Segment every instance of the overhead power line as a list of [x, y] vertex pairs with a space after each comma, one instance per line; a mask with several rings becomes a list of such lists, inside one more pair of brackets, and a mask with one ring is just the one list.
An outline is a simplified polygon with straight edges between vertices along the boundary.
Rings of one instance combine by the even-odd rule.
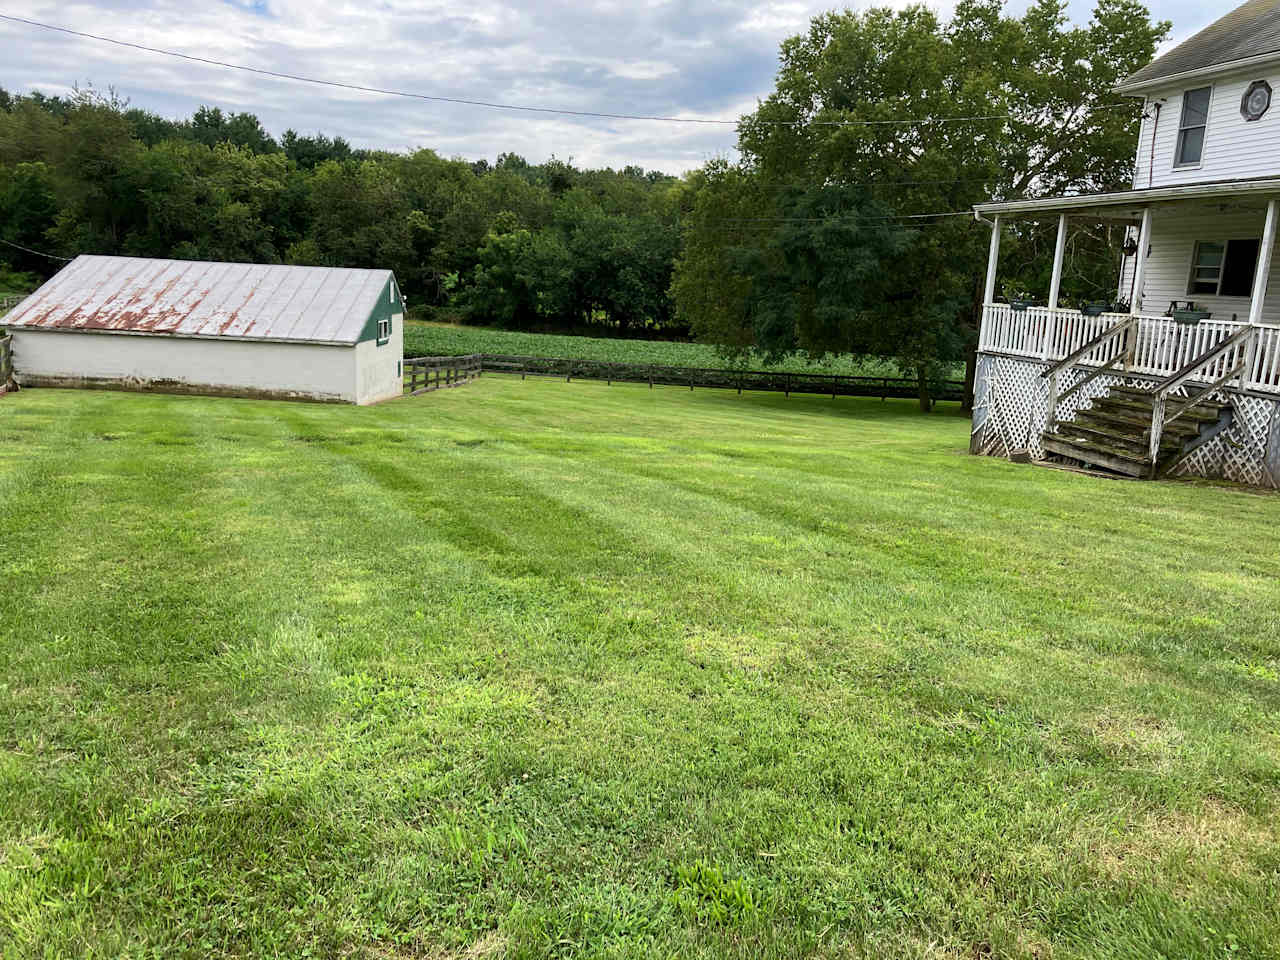
[[949, 217], [972, 217], [972, 210], [913, 214], [906, 214], [864, 217], [835, 215], [827, 217], [764, 217], [718, 218], [716, 222], [731, 223], [814, 223], [841, 222], [889, 222], [905, 220], [919, 220]]
[[[586, 111], [409, 92], [275, 71], [146, 45], [90, 33], [0, 12], [0, 19], [60, 33], [192, 62], [241, 71], [258, 75], [380, 95], [512, 111], [588, 118], [736, 126], [740, 119], [702, 118]], [[822, 126], [874, 126], [897, 125], [912, 126], [996, 120], [1017, 120], [1023, 118], [1010, 114], [922, 118], [918, 119], [900, 118], [877, 120], [777, 120], [757, 119], [757, 123], [779, 126], [811, 125]], [[1120, 109], [1130, 104], [1098, 105], [1097, 110]]]
[[64, 257], [35, 250], [13, 242], [0, 238], [0, 242], [8, 246], [25, 252], [34, 255], [65, 262], [70, 262], [72, 258]]

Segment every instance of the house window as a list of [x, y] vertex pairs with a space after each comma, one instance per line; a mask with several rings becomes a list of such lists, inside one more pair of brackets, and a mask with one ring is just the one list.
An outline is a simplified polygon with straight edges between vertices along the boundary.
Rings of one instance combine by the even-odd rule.
[[392, 322], [390, 317], [386, 317], [378, 320], [377, 337], [378, 344], [383, 344], [389, 341], [391, 334], [391, 324]]
[[1196, 244], [1188, 293], [1219, 296], [1246, 297], [1251, 295], [1260, 244], [1259, 239], [1237, 239], [1226, 241], [1201, 241]]
[[1175, 166], [1195, 166], [1201, 162], [1207, 126], [1212, 87], [1204, 87], [1184, 92], [1180, 118], [1175, 161]]

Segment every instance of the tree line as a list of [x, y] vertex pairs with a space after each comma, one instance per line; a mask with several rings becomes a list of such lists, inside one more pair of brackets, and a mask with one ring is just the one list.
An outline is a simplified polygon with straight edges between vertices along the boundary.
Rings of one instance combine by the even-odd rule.
[[[0, 263], [44, 277], [59, 265], [33, 251], [391, 268], [417, 309], [511, 329], [696, 337], [734, 354], [851, 353], [890, 358], [919, 378], [922, 405], [929, 406], [929, 385], [973, 353], [989, 232], [961, 213], [991, 198], [1121, 189], [1130, 186], [1139, 103], [1110, 92], [1119, 80], [1149, 60], [1169, 29], [1136, 0], [1098, 0], [1088, 25], [1075, 26], [1058, 0], [1037, 0], [1020, 16], [1010, 15], [999, 0], [962, 0], [949, 21], [923, 6], [823, 14], [781, 47], [775, 90], [738, 124], [739, 161], [717, 160], [679, 177], [638, 168], [582, 169], [559, 159], [533, 164], [512, 153], [473, 163], [423, 149], [406, 153], [353, 149], [343, 138], [286, 131], [277, 141], [254, 115], [204, 107], [185, 120], [163, 118], [91, 88], [66, 96], [0, 94]], [[1121, 235], [1114, 224], [1074, 224], [1063, 288], [1067, 300], [1114, 297]], [[1043, 297], [1055, 224], [1026, 223], [1006, 237], [1001, 277], [1006, 296]]]

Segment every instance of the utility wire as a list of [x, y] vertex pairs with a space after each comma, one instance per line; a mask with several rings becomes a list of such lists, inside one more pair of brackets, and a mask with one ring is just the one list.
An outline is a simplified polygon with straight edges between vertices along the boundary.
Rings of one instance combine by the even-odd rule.
[[[741, 120], [682, 117], [584, 111], [407, 92], [275, 71], [193, 55], [76, 30], [0, 12], [0, 19], [60, 33], [179, 59], [276, 78], [382, 95], [503, 110], [591, 118], [737, 126]], [[756, 123], [778, 126], [810, 125], [817, 126], [840, 126], [924, 125], [997, 120], [1017, 120], [1022, 118], [1009, 114], [996, 115], [907, 119], [867, 120], [755, 120]], [[1128, 108], [1130, 104], [1121, 104], [1095, 106], [1096, 110]]]
[[6, 245], [30, 254], [64, 262], [70, 262], [73, 258], [64, 257], [47, 253], [29, 248], [13, 242], [0, 238], [0, 242]]
[[929, 219], [945, 217], [972, 217], [972, 210], [913, 214], [891, 215], [867, 217], [846, 217], [838, 215], [827, 217], [768, 217], [720, 218], [714, 222], [733, 223], [812, 223], [843, 222], [880, 222], [906, 220]]

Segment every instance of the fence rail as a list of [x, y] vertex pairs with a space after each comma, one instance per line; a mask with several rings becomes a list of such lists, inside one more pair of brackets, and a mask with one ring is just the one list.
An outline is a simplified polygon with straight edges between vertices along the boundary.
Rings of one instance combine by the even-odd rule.
[[404, 394], [415, 395], [438, 389], [456, 386], [469, 382], [482, 374], [481, 359], [479, 355], [447, 357], [423, 357], [404, 359], [402, 366]]
[[[918, 380], [909, 378], [685, 367], [650, 364], [633, 364], [579, 359], [483, 354], [479, 356], [484, 370], [526, 376], [552, 376], [570, 381], [574, 379], [676, 386], [758, 391], [844, 396], [917, 398], [920, 392]], [[930, 382], [930, 396], [936, 400], [963, 400], [965, 392], [963, 381], [943, 380]]]
[[[985, 305], [979, 350], [1055, 362], [1065, 358], [1107, 330], [1132, 320], [1129, 314], [1107, 313], [1091, 316], [1076, 310], [1030, 307], [1019, 311], [1007, 304]], [[1169, 376], [1247, 327], [1247, 323], [1236, 320], [1205, 319], [1195, 323], [1181, 323], [1171, 317], [1142, 315], [1138, 318], [1130, 371], [1161, 377]], [[1246, 389], [1280, 394], [1280, 326], [1260, 326], [1243, 381]], [[1084, 366], [1098, 366], [1108, 361], [1110, 346], [1103, 343], [1076, 361]], [[1203, 371], [1212, 380], [1237, 362], [1235, 357], [1222, 355], [1217, 367]]]
[[25, 299], [25, 295], [8, 295], [10, 296], [0, 297], [0, 316], [4, 315]]

